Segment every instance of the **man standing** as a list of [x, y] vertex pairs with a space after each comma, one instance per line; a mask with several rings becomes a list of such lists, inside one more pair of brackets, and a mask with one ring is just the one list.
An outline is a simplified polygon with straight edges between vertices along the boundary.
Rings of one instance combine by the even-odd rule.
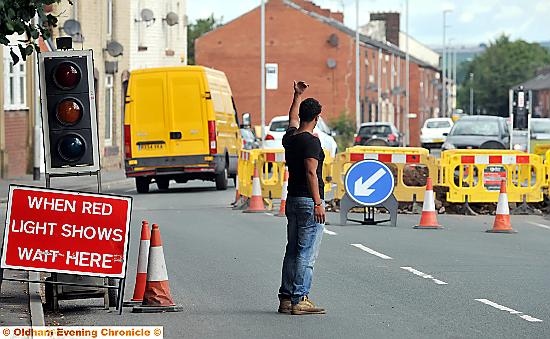
[[302, 81], [294, 82], [294, 92], [293, 99], [289, 112], [289, 126], [283, 139], [286, 161], [289, 171], [288, 194], [286, 202], [287, 232], [287, 242], [285, 254], [283, 261], [281, 286], [279, 290], [279, 312], [296, 315], [311, 314], [322, 314], [326, 313], [324, 309], [315, 306], [308, 298], [313, 275], [313, 267], [318, 254], [325, 221], [324, 196], [324, 184], [322, 178], [322, 167], [324, 159], [324, 154], [319, 139], [312, 134], [319, 117], [322, 107], [318, 101], [312, 98], [301, 100], [302, 95], [309, 85]]

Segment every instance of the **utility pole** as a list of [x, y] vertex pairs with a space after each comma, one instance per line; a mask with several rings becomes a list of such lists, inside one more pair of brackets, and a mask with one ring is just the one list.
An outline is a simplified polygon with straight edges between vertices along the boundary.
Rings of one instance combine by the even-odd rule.
[[265, 138], [265, 111], [266, 105], [265, 100], [266, 102], [265, 94], [266, 90], [265, 81], [266, 76], [265, 71], [265, 0], [261, 0], [261, 43], [260, 41], [261, 47], [261, 57], [260, 55], [261, 63], [261, 129], [262, 149], [264, 144]]
[[447, 10], [443, 10], [443, 42], [442, 65], [442, 116], [445, 117], [447, 116], [447, 81], [446, 76], [447, 68], [447, 64], [446, 53], [447, 55], [446, 46], [446, 30], [447, 26], [446, 21], [446, 14], [452, 11], [449, 9], [445, 9]]
[[410, 142], [409, 124], [410, 104], [410, 66], [409, 43], [409, 1], [407, 0], [405, 2], [406, 29], [406, 39], [405, 43], [406, 57], [406, 90], [405, 113], [405, 145], [408, 146]]
[[470, 78], [470, 115], [473, 115], [474, 109], [473, 110], [474, 100], [474, 93], [473, 89], [474, 79], [474, 73], [471, 73], [469, 74]]
[[361, 122], [361, 118], [360, 95], [360, 65], [359, 58], [360, 60], [359, 35], [359, 0], [356, 0], [356, 19], [355, 42], [355, 95], [356, 117], [356, 129], [358, 132]]

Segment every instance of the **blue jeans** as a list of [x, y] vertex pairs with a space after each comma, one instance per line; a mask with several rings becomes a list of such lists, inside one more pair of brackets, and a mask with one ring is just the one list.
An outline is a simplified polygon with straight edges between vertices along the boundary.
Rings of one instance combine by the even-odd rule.
[[281, 286], [278, 293], [280, 297], [290, 297], [292, 304], [297, 304], [302, 297], [308, 295], [311, 287], [314, 264], [318, 255], [323, 232], [324, 225], [315, 222], [314, 217], [314, 202], [312, 198], [287, 196], [285, 213], [288, 221], [287, 228], [287, 242], [285, 254], [283, 261]]

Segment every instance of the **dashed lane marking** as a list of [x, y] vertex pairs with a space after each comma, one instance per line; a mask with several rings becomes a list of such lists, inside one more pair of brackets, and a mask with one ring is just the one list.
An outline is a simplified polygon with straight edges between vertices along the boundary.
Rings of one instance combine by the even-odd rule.
[[515, 315], [519, 315], [519, 317], [527, 321], [532, 322], [542, 322], [542, 320], [525, 314], [523, 312], [517, 311], [502, 305], [500, 305], [494, 302], [487, 299], [475, 299], [475, 300], [483, 303], [490, 306], [502, 311], [505, 311], [511, 314]]
[[337, 233], [329, 230], [325, 228], [323, 229], [323, 233], [330, 235], [334, 235], [333, 236], [337, 235]]
[[421, 277], [425, 279], [429, 279], [433, 281], [435, 283], [439, 285], [447, 285], [447, 283], [438, 279], [434, 278], [433, 276], [422, 272], [415, 269], [411, 267], [400, 267], [403, 269], [416, 275]]
[[370, 254], [374, 255], [383, 259], [388, 260], [392, 259], [392, 258], [386, 255], [376, 251], [361, 244], [350, 244], [350, 245], [360, 249]]
[[533, 225], [539, 227], [547, 229], [550, 229], [550, 226], [545, 225], [540, 223], [528, 221], [528, 223]]

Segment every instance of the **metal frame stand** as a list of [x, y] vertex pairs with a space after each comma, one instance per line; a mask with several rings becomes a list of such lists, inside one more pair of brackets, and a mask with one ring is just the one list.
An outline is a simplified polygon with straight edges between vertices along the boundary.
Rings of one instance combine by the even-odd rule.
[[[390, 221], [392, 227], [397, 227], [398, 202], [393, 193], [383, 202], [375, 206], [362, 206], [358, 204], [350, 198], [347, 192], [343, 197], [340, 202], [340, 225], [345, 225], [348, 220], [360, 223], [363, 225], [376, 225], [385, 222]], [[363, 221], [359, 220], [348, 219], [347, 216], [351, 209], [358, 206], [363, 207], [364, 209], [364, 217]], [[375, 208], [379, 208], [377, 207], [382, 207], [389, 211], [390, 219], [380, 220], [375, 220]]]

